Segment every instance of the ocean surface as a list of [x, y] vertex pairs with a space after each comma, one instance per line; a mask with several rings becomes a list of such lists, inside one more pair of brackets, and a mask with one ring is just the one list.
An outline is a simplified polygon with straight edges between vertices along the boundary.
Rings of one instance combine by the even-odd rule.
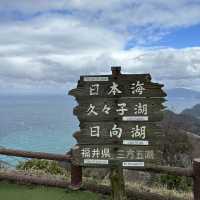
[[[75, 131], [79, 129], [79, 123], [75, 116], [73, 116], [73, 108], [76, 104], [72, 97], [57, 95], [46, 95], [48, 96], [40, 95], [0, 95], [0, 146], [2, 147], [25, 150], [36, 151], [48, 152], [55, 153], [65, 153], [76, 143], [72, 136]], [[12, 165], [16, 165], [20, 158], [3, 156], [0, 156], [1, 161], [5, 161]]]

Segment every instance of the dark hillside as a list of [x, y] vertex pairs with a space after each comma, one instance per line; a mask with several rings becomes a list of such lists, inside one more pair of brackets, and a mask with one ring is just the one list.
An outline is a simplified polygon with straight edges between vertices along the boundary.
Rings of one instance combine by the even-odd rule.
[[[163, 128], [164, 129], [168, 128], [175, 129], [178, 131], [182, 130], [184, 131], [191, 132], [195, 134], [200, 135], [200, 119], [197, 118], [193, 115], [187, 113], [187, 109], [180, 114], [176, 114], [171, 111], [165, 111], [164, 115], [164, 119], [161, 124], [161, 125]], [[200, 109], [200, 106], [199, 107]]]
[[186, 109], [181, 113], [183, 114], [191, 116], [196, 118], [200, 120], [200, 104], [198, 104], [194, 106], [194, 107], [190, 109]]
[[164, 118], [162, 122], [160, 124], [163, 131], [165, 137], [164, 142], [163, 149], [164, 147], [164, 153], [163, 155], [165, 164], [168, 164], [172, 166], [178, 166], [185, 167], [191, 164], [191, 160], [198, 155], [200, 147], [200, 139], [195, 139], [200, 137], [197, 136], [200, 135], [200, 119], [184, 113], [178, 114], [176, 114], [171, 111], [165, 111], [164, 114]]

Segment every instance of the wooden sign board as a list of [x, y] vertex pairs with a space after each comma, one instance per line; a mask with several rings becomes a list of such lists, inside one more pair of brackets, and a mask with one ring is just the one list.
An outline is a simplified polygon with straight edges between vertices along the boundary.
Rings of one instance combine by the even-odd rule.
[[115, 97], [152, 97], [150, 98], [157, 97], [165, 97], [166, 93], [161, 89], [163, 85], [156, 83], [154, 83], [150, 82], [150, 75], [148, 74], [144, 75], [146, 74], [141, 75], [137, 74], [139, 75], [121, 75], [117, 77], [108, 76], [104, 75], [100, 76], [81, 76], [80, 80], [78, 84], [77, 88], [70, 91], [69, 94], [76, 97], [77, 99], [91, 97], [91, 98], [100, 97], [112, 98]]
[[112, 144], [135, 145], [154, 145], [158, 144], [162, 142], [162, 137], [163, 135], [161, 129], [153, 123], [145, 122], [91, 122], [81, 122], [80, 127], [81, 130], [77, 132], [74, 136], [80, 145], [81, 144], [100, 144], [98, 143], [107, 144]]
[[162, 133], [155, 123], [163, 119], [163, 112], [166, 93], [162, 89], [163, 85], [151, 82], [151, 76], [148, 74], [121, 74], [114, 70], [112, 75], [81, 76], [76, 89], [72, 89], [69, 94], [75, 97], [79, 105], [74, 108], [74, 113], [78, 118], [80, 122], [80, 130], [73, 135], [77, 140], [79, 144], [73, 150], [73, 163], [81, 166], [108, 167], [115, 165], [119, 165], [125, 168], [128, 167], [144, 167], [145, 164], [149, 164], [158, 163], [161, 157]]
[[110, 167], [114, 165], [118, 165], [124, 167], [145, 167], [145, 165], [152, 165], [159, 164], [161, 160], [162, 156], [162, 151], [159, 150], [159, 147], [153, 146], [140, 146], [134, 147], [119, 145], [77, 145], [73, 150], [73, 161], [72, 161], [74, 165], [84, 166], [91, 167]]
[[159, 118], [162, 119], [162, 114], [163, 113], [159, 112], [165, 108], [162, 104], [165, 100], [159, 98], [152, 100], [153, 99], [148, 99], [122, 98], [118, 99], [108, 98], [98, 98], [94, 99], [86, 100], [80, 100], [79, 103], [81, 104], [74, 109], [74, 114], [77, 115], [78, 119], [81, 121], [115, 121], [113, 120], [120, 121], [159, 121]]

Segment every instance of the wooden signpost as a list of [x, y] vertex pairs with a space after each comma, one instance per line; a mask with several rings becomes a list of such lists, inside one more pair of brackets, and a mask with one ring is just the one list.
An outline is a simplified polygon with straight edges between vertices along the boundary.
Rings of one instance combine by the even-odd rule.
[[74, 158], [73, 162], [77, 165], [94, 167], [98, 166], [99, 167], [108, 167], [116, 165], [119, 165], [126, 168], [131, 167], [144, 167], [144, 163], [153, 164], [159, 163], [160, 153], [158, 146], [154, 146], [144, 145], [146, 146], [138, 145], [131, 145], [133, 146], [125, 145], [117, 145], [113, 144], [109, 145], [100, 144], [96, 145], [80, 145], [76, 150], [75, 148], [73, 154]]
[[[81, 131], [77, 131], [74, 135], [79, 144], [91, 144], [91, 140], [92, 140], [92, 144], [98, 144], [101, 142], [104, 144], [115, 144], [134, 145], [138, 144], [139, 145], [152, 145], [159, 144], [162, 140], [162, 136], [160, 128], [153, 123], [149, 122], [131, 122], [127, 121], [129, 122], [116, 122], [118, 123], [110, 122], [89, 122], [81, 123], [80, 127]], [[117, 135], [113, 134], [112, 130], [115, 128], [120, 131]]]
[[121, 67], [112, 67], [112, 75], [81, 76], [78, 82], [77, 88], [71, 90], [69, 94], [75, 97], [79, 105], [74, 108], [74, 113], [78, 118], [80, 122], [80, 131], [76, 132], [74, 135], [78, 143], [72, 150], [73, 164], [78, 167], [107, 167], [111, 168], [111, 184], [113, 188], [112, 196], [114, 200], [118, 200], [126, 199], [125, 195], [124, 184], [122, 169], [132, 167], [143, 167], [147, 164], [157, 165], [161, 159], [162, 152], [160, 147], [162, 143], [162, 134], [160, 128], [155, 124], [162, 119], [162, 111], [165, 107], [163, 105], [166, 94], [162, 89], [163, 85], [151, 82], [151, 76], [148, 74], [120, 74]]

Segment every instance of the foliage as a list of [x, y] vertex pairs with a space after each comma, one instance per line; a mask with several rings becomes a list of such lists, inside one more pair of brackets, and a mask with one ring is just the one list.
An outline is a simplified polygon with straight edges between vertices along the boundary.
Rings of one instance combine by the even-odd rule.
[[187, 191], [191, 190], [192, 185], [192, 181], [191, 178], [178, 176], [172, 175], [161, 175], [159, 180], [162, 185], [167, 187], [167, 189], [174, 189], [178, 190]]
[[[174, 199], [189, 200], [193, 200], [193, 194], [192, 190], [188, 191], [176, 190], [171, 189], [167, 189], [167, 187], [162, 185], [157, 182], [158, 183], [154, 183], [147, 185], [146, 183], [136, 180], [138, 181], [126, 182], [127, 187], [131, 189], [133, 188], [134, 190], [142, 192], [147, 192], [160, 195], [164, 197], [164, 199]], [[157, 178], [159, 178], [158, 176]]]
[[163, 131], [164, 137], [163, 146], [162, 144], [163, 152], [163, 165], [176, 166], [183, 167], [187, 167], [190, 165], [192, 158], [192, 154], [193, 148], [191, 143], [189, 142], [188, 137], [186, 133], [188, 129], [188, 120], [183, 117], [185, 116], [181, 115], [178, 115], [174, 113], [169, 111], [165, 111], [164, 115], [164, 119], [160, 124]]
[[0, 169], [8, 169], [10, 166], [7, 162], [0, 160]]
[[4, 169], [5, 167], [4, 162], [3, 164], [0, 160], [0, 169]]
[[55, 161], [51, 161], [40, 159], [42, 160], [36, 159], [30, 159], [32, 160], [24, 161], [20, 161], [18, 165], [17, 164], [16, 169], [20, 170], [31, 171], [43, 171], [45, 173], [55, 175], [66, 175], [67, 171], [59, 165], [59, 163]]

